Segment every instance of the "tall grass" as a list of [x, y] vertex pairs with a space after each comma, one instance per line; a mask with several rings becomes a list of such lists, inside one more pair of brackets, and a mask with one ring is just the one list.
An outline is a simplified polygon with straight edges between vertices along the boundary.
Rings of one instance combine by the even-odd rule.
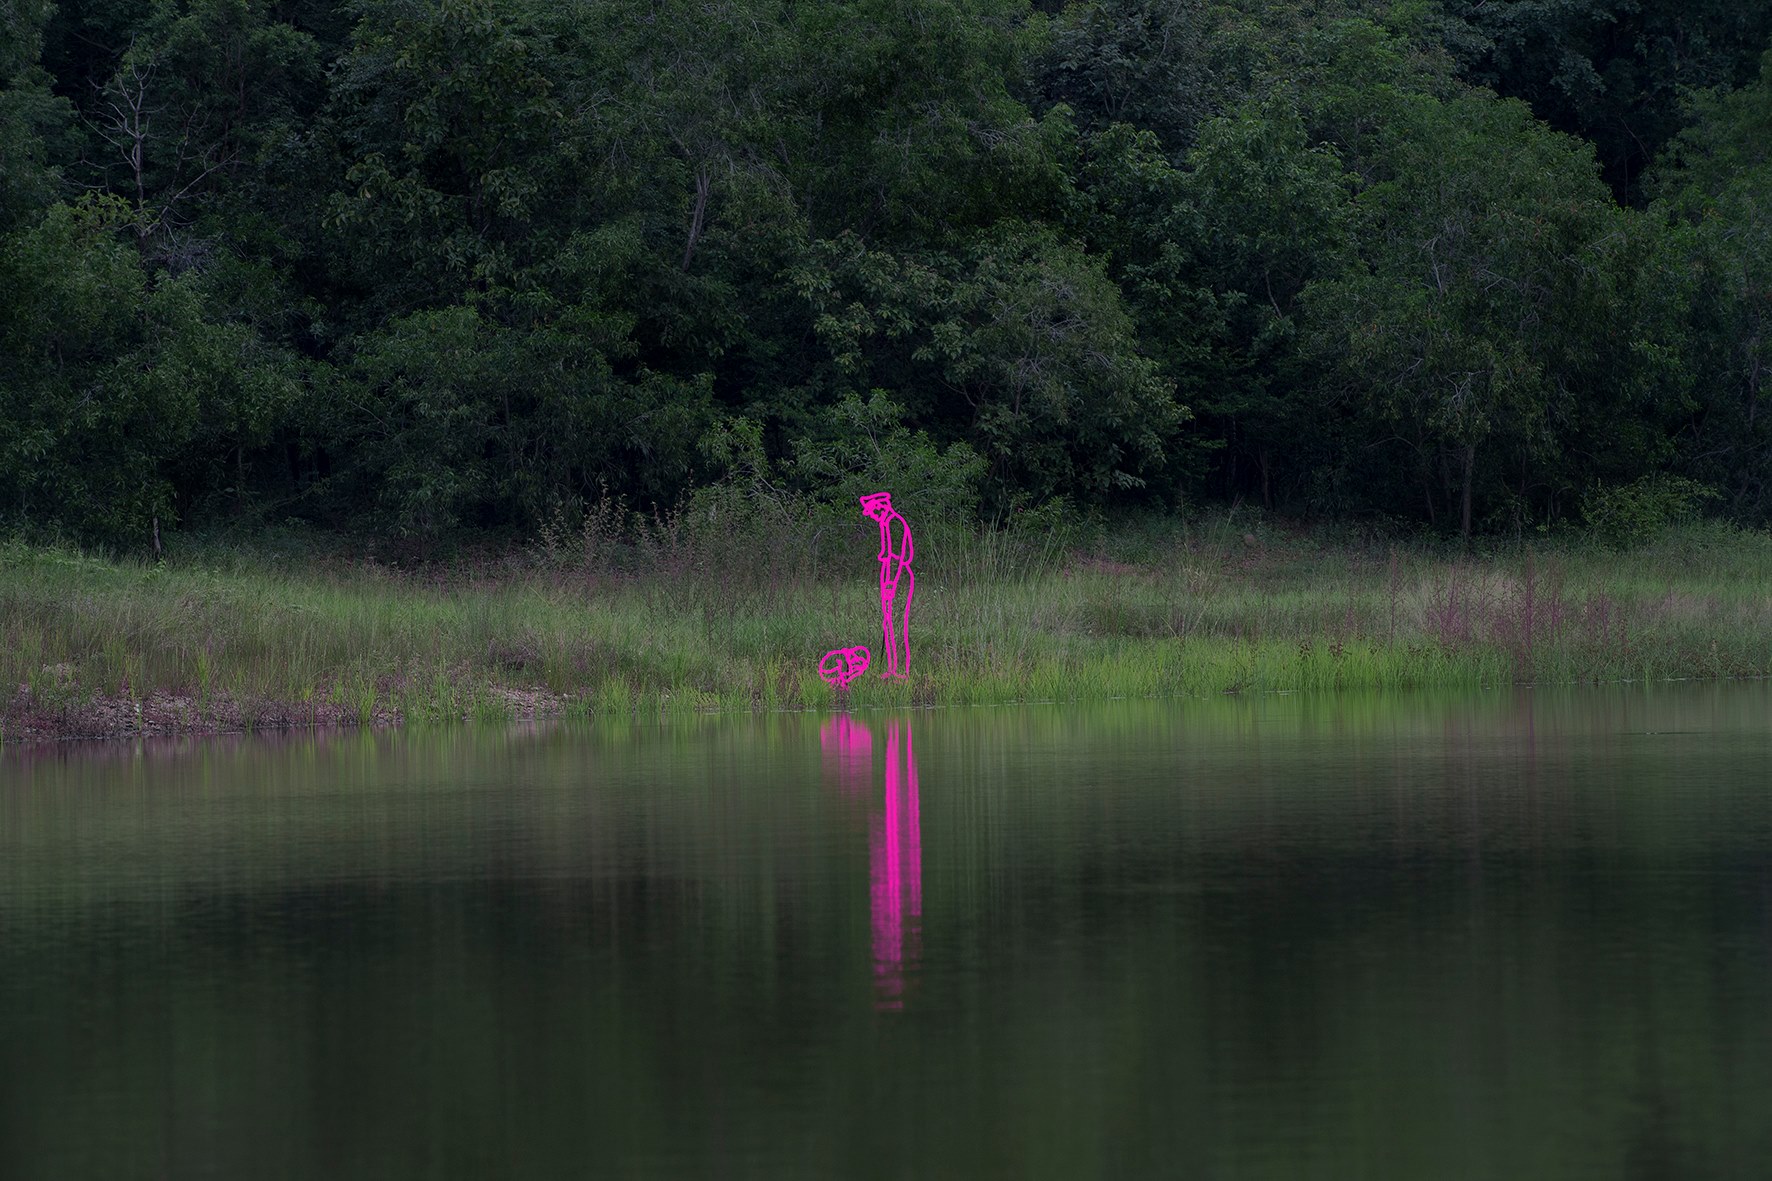
[[[416, 573], [335, 561], [310, 570], [236, 551], [196, 551], [153, 566], [56, 548], [0, 543], [0, 703], [0, 729], [25, 717], [72, 717], [95, 702], [152, 707], [199, 724], [225, 706], [242, 719], [364, 721], [569, 712], [582, 714], [825, 707], [837, 701], [813, 670], [828, 647], [879, 643], [871, 545], [825, 544], [818, 570], [733, 569], [745, 546], [711, 556], [672, 541], [665, 521], [653, 536], [654, 552], [621, 569], [549, 554]], [[1084, 545], [998, 532], [919, 539], [911, 682], [864, 678], [844, 698], [852, 707], [1214, 693], [1768, 675], [1772, 670], [1772, 539], [1708, 525], [1672, 532], [1628, 557], [1576, 542], [1471, 555], [1357, 539], [1328, 541], [1225, 519], [1097, 534]]]

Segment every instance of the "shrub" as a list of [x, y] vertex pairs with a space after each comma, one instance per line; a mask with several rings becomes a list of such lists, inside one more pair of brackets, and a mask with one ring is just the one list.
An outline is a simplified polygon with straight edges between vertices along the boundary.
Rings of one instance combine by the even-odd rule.
[[1595, 536], [1613, 548], [1628, 549], [1650, 542], [1668, 526], [1689, 522], [1695, 517], [1700, 501], [1717, 498], [1719, 494], [1711, 487], [1683, 477], [1654, 473], [1622, 486], [1591, 489], [1583, 501], [1583, 518]]

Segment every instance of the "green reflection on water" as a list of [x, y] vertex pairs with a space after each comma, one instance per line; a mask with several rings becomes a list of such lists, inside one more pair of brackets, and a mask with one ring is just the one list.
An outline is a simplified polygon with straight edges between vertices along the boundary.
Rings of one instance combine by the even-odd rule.
[[[94, 747], [0, 760], [0, 1177], [441, 1177], [610, 1175], [1412, 1177], [1758, 1177], [1772, 1154], [1772, 798], [1772, 690], [1756, 683], [1440, 696], [1295, 696], [855, 715], [867, 753], [844, 760], [815, 714], [507, 731], [471, 728]], [[880, 1011], [880, 839], [894, 727], [915, 738], [918, 938], [896, 944], [903, 1009]]]

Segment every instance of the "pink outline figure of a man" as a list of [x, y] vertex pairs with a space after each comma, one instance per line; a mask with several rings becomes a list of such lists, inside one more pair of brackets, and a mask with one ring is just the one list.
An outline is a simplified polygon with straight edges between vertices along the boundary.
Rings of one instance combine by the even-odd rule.
[[907, 679], [909, 653], [908, 616], [916, 581], [911, 566], [914, 555], [912, 535], [904, 519], [892, 506], [889, 493], [877, 492], [859, 497], [864, 515], [876, 521], [880, 527], [879, 584], [886, 663], [882, 678]]

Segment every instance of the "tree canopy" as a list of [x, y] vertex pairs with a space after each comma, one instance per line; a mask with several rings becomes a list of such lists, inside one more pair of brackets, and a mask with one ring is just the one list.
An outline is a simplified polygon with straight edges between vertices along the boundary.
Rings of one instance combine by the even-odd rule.
[[287, 521], [429, 541], [465, 533], [520, 541], [561, 510], [606, 495], [667, 507], [758, 462], [804, 492], [837, 485], [887, 438], [900, 465], [925, 475], [931, 511], [990, 517], [1040, 504], [1165, 506], [1239, 496], [1290, 512], [1381, 518], [1461, 534], [1555, 528], [1613, 490], [1674, 478], [1746, 524], [1772, 519], [1772, 294], [1772, 0], [1674, 4], [1660, 0], [1041, 0], [697, 0], [108, 0], [79, 6], [20, 0], [0, 10], [0, 524], [141, 548], [178, 526]]

